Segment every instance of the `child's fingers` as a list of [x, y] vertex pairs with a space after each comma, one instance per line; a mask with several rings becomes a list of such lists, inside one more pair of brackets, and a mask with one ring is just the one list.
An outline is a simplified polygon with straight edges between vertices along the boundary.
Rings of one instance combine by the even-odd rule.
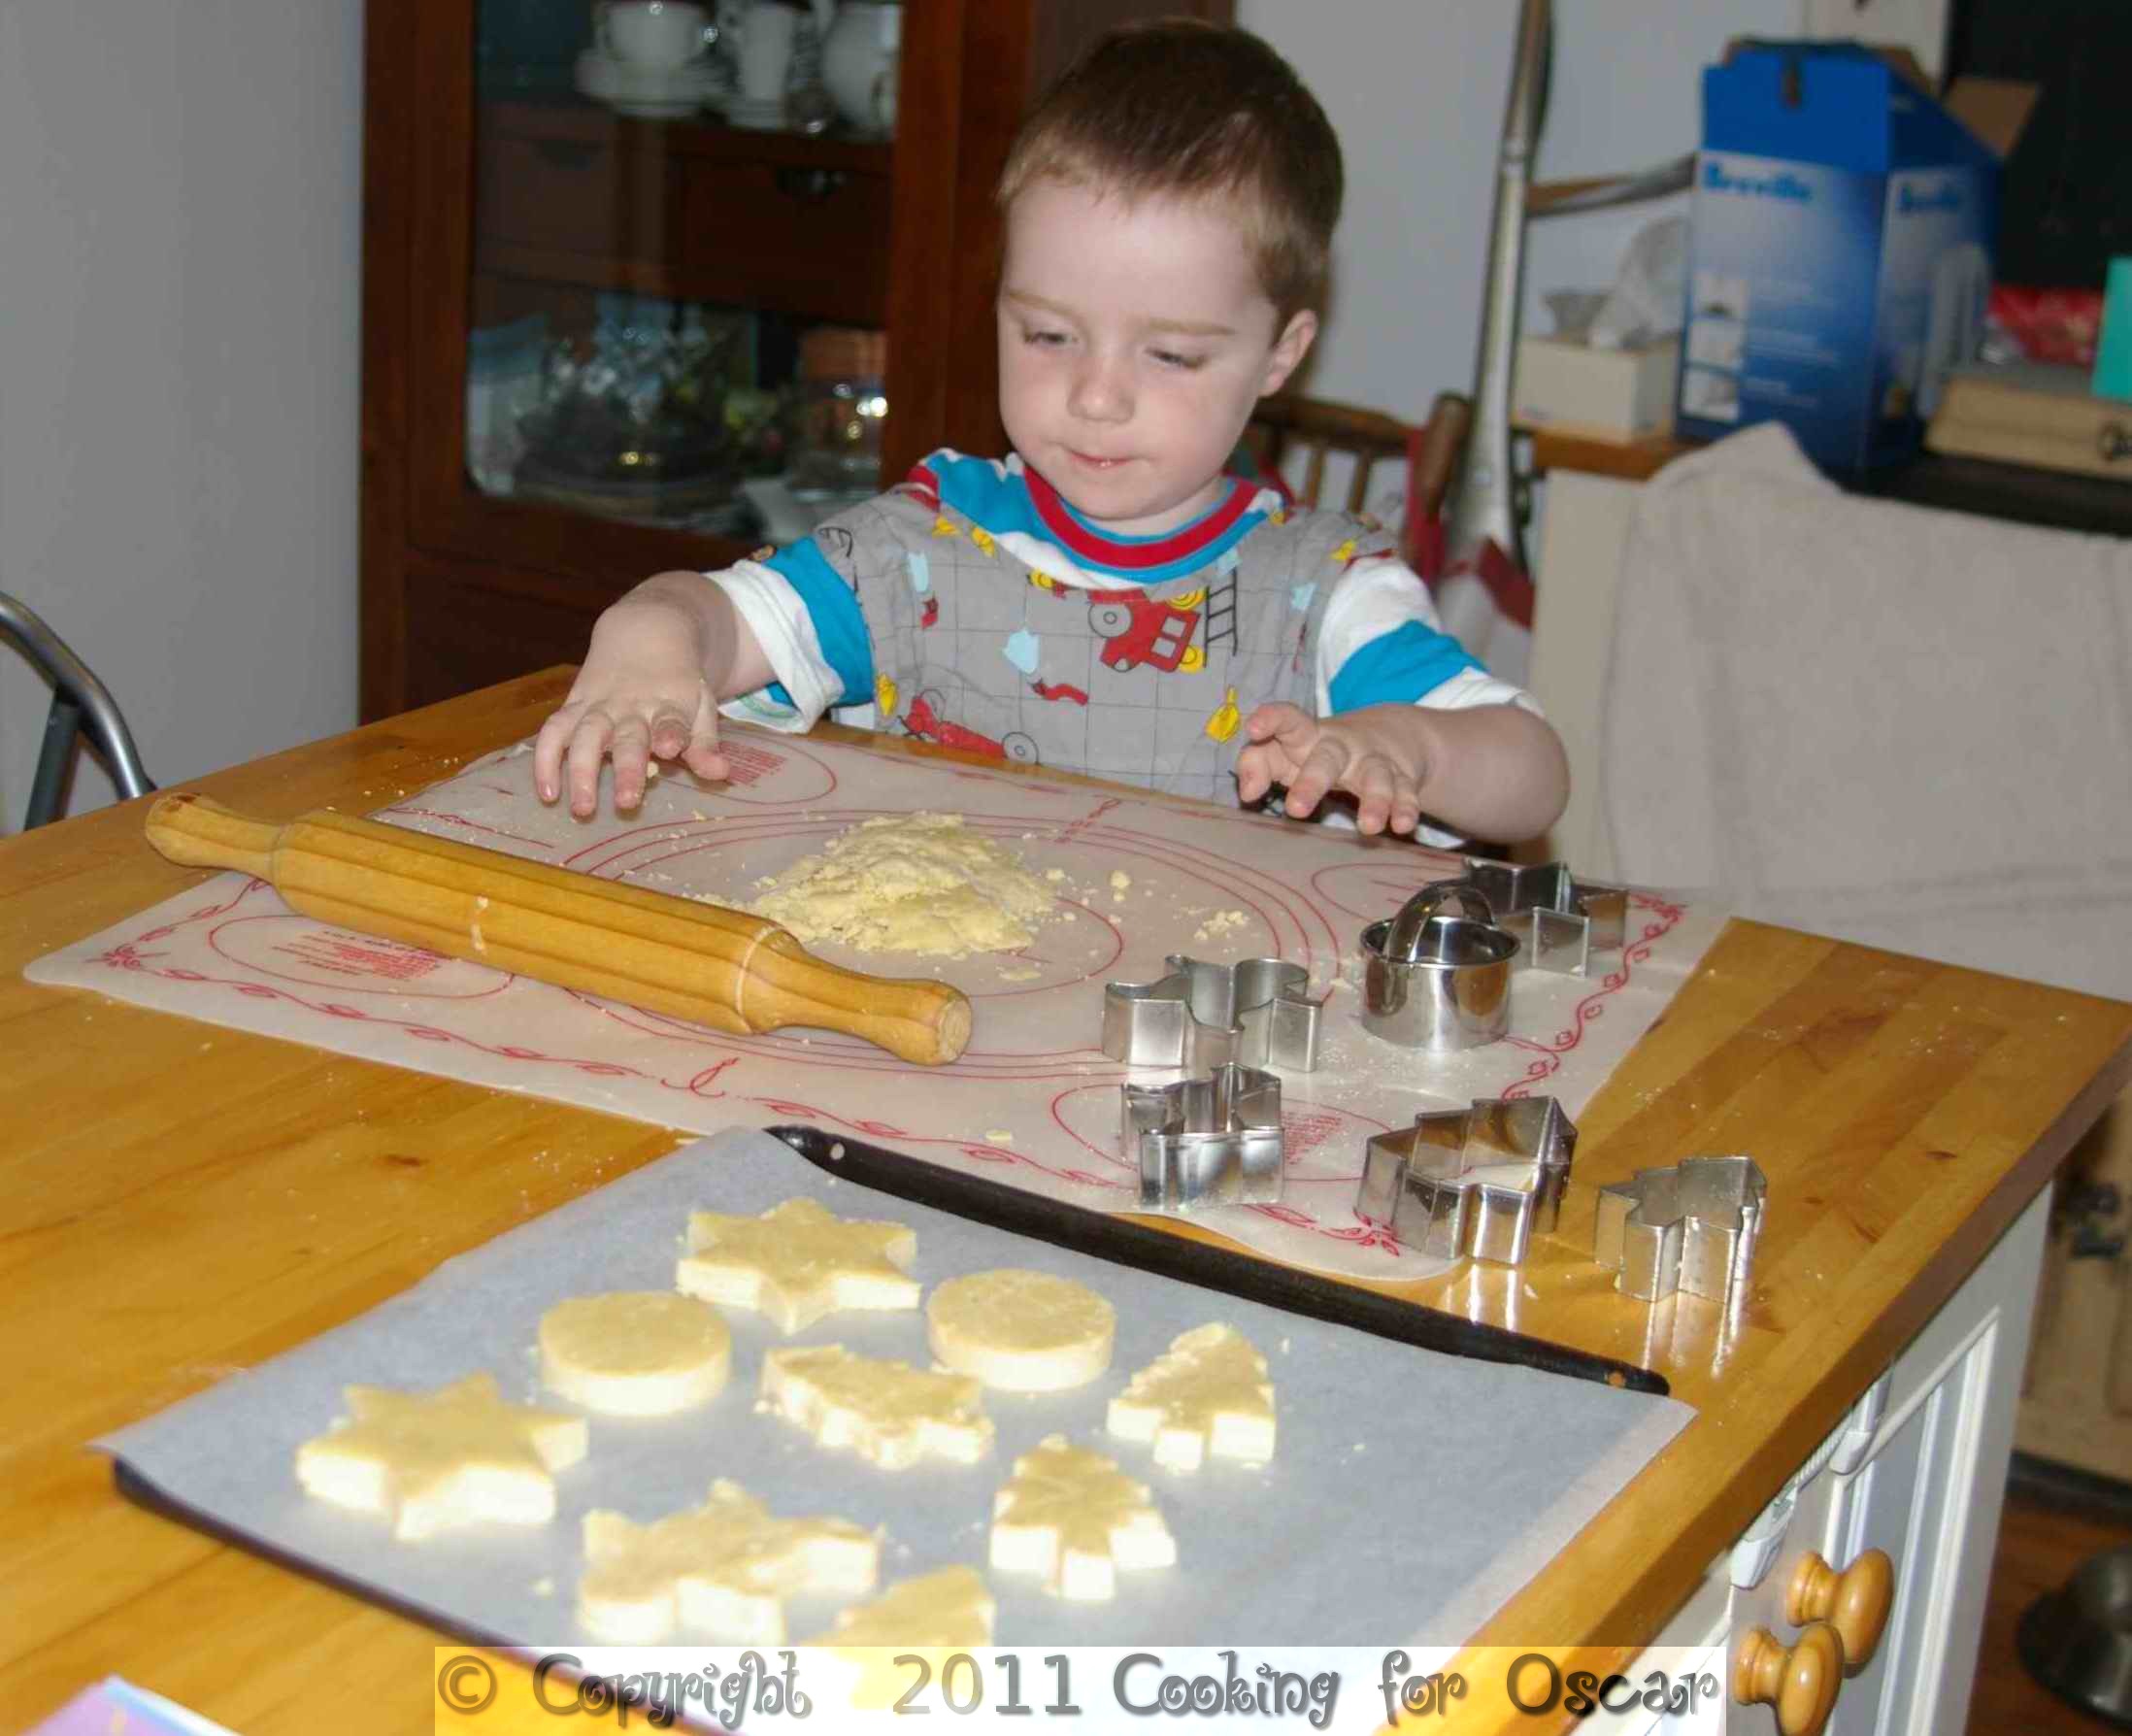
[[1344, 744], [1333, 736], [1321, 734], [1293, 775], [1286, 780], [1288, 790], [1286, 813], [1293, 818], [1306, 818], [1315, 812], [1327, 793], [1339, 783], [1348, 761], [1348, 751]]
[[536, 791], [542, 802], [552, 802], [557, 798], [563, 757], [579, 716], [577, 708], [566, 704], [546, 719], [537, 735], [533, 754], [533, 773]]
[[1245, 733], [1251, 743], [1295, 744], [1296, 757], [1308, 747], [1308, 739], [1317, 728], [1316, 720], [1294, 705], [1283, 702], [1270, 702], [1259, 706], [1247, 716], [1244, 724]]
[[604, 712], [588, 709], [580, 717], [570, 734], [567, 755], [567, 780], [571, 811], [578, 819], [589, 818], [596, 810], [600, 771], [612, 734], [613, 722]]
[[640, 718], [626, 717], [614, 726], [608, 747], [614, 767], [614, 800], [616, 813], [632, 814], [641, 804], [647, 784], [650, 753], [650, 728]]
[[1392, 816], [1395, 796], [1394, 780], [1390, 766], [1379, 755], [1369, 753], [1348, 767], [1342, 785], [1357, 797], [1356, 824], [1360, 833], [1372, 835], [1383, 832]]
[[661, 704], [655, 707], [649, 727], [649, 750], [654, 758], [664, 761], [678, 758], [691, 743], [690, 718], [676, 706]]

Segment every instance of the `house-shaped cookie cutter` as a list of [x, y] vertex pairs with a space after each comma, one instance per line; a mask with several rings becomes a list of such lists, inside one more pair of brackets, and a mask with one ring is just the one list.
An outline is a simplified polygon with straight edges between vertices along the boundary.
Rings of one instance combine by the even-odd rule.
[[1476, 1101], [1468, 1111], [1420, 1113], [1410, 1129], [1371, 1137], [1366, 1143], [1364, 1169], [1355, 1208], [1423, 1255], [1449, 1260], [1464, 1256], [1510, 1265], [1522, 1263], [1533, 1234], [1554, 1229], [1577, 1140], [1575, 1125], [1552, 1096]]
[[1517, 936], [1524, 951], [1524, 963], [1537, 968], [1585, 975], [1593, 953], [1618, 950], [1624, 945], [1628, 893], [1625, 887], [1577, 879], [1563, 862], [1522, 866], [1480, 858], [1467, 858], [1467, 877], [1491, 903], [1498, 925]]
[[1208, 963], [1179, 954], [1168, 956], [1169, 974], [1150, 984], [1113, 982], [1105, 986], [1101, 1045], [1103, 1053], [1131, 1067], [1181, 1069], [1199, 1074], [1223, 1064], [1311, 1072], [1316, 1066], [1323, 997], [1310, 998], [1308, 970], [1300, 964], [1275, 958], [1253, 958], [1231, 963]]
[[1497, 923], [1487, 897], [1467, 880], [1436, 882], [1416, 892], [1393, 918], [1367, 925], [1360, 936], [1363, 966], [1362, 1025], [1371, 1035], [1400, 1046], [1440, 1053], [1463, 1051], [1501, 1039], [1508, 1031], [1513, 965], [1520, 942]]
[[1616, 1290], [1654, 1303], [1680, 1290], [1728, 1306], [1744, 1296], [1767, 1196], [1766, 1177], [1749, 1157], [1731, 1155], [1685, 1158], [1673, 1167], [1639, 1171], [1632, 1181], [1606, 1185], [1598, 1192], [1592, 1255], [1599, 1263], [1616, 1269]]
[[1120, 1085], [1119, 1154], [1139, 1166], [1139, 1211], [1184, 1215], [1222, 1204], [1276, 1204], [1282, 1193], [1283, 1146], [1280, 1079], [1268, 1071], [1225, 1062], [1205, 1075], [1159, 1085]]

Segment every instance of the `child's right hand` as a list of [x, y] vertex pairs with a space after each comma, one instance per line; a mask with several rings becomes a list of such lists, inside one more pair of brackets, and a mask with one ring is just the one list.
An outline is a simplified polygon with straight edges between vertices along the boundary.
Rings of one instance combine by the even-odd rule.
[[[706, 672], [717, 660], [708, 654], [701, 592], [716, 590], [699, 574], [659, 575], [610, 607], [597, 620], [583, 664], [564, 704], [545, 721], [536, 739], [533, 767], [536, 790], [544, 803], [556, 800], [566, 774], [572, 814], [583, 819], [596, 812], [602, 760], [614, 760], [614, 805], [619, 814], [635, 811], [645, 793], [649, 759], [681, 760], [698, 777], [721, 782], [730, 772], [717, 739], [717, 695]], [[685, 579], [686, 589], [668, 582]]]

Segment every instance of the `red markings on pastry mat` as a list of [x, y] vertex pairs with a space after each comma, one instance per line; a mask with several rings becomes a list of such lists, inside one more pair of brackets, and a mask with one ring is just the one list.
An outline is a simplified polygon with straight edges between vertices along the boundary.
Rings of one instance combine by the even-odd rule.
[[470, 1000], [499, 994], [515, 978], [485, 965], [452, 959], [402, 942], [317, 924], [314, 919], [293, 915], [264, 914], [232, 918], [213, 925], [206, 937], [211, 950], [228, 962], [267, 978], [351, 994], [376, 994], [400, 999]]

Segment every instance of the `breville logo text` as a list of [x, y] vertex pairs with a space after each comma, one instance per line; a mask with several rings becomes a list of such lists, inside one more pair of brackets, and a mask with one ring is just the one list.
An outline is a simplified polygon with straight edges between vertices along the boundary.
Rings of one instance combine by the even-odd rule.
[[1711, 191], [1732, 193], [1802, 203], [1812, 202], [1814, 195], [1812, 187], [1795, 174], [1782, 170], [1766, 175], [1738, 175], [1716, 160], [1706, 160], [1702, 185]]

